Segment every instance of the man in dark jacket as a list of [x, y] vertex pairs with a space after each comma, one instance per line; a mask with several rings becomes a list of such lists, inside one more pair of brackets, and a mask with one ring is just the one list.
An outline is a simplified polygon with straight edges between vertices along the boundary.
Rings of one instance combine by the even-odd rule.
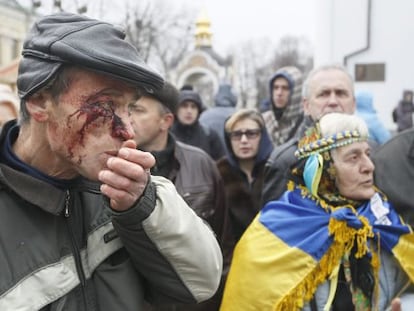
[[237, 98], [233, 92], [231, 85], [227, 83], [222, 83], [219, 87], [218, 91], [214, 98], [215, 106], [203, 111], [201, 115], [199, 120], [202, 125], [217, 133], [224, 148], [225, 144], [224, 131], [224, 124], [226, 119], [235, 112], [237, 103]]
[[265, 174], [262, 198], [263, 205], [272, 200], [278, 199], [286, 189], [291, 168], [297, 161], [294, 153], [297, 148], [298, 141], [303, 135], [305, 130], [322, 116], [331, 112], [354, 113], [356, 106], [355, 102], [353, 81], [351, 77], [344, 67], [337, 65], [326, 65], [314, 69], [309, 74], [303, 86], [302, 95], [302, 101], [305, 114], [305, 118], [294, 138], [282, 145], [275, 148], [269, 158], [265, 167]]
[[409, 129], [397, 135], [383, 145], [379, 147], [373, 155], [373, 160], [376, 167], [375, 174], [375, 183], [387, 196], [389, 200], [393, 203], [395, 208], [402, 217], [414, 227], [414, 193], [413, 189], [414, 181], [414, 129]]
[[[153, 93], [144, 93], [137, 102], [130, 105], [131, 122], [135, 132], [135, 140], [139, 149], [153, 153], [157, 164], [151, 168], [151, 174], [166, 177], [174, 183], [178, 192], [195, 212], [209, 223], [216, 235], [221, 245], [226, 244], [227, 232], [225, 215], [224, 192], [222, 181], [215, 163], [208, 154], [199, 148], [185, 144], [176, 140], [169, 132], [174, 120], [174, 116], [178, 103], [178, 91], [170, 82], [165, 82], [164, 88]], [[150, 310], [203, 310], [207, 311], [218, 310], [219, 304], [218, 296], [211, 300], [197, 305], [175, 305], [161, 306]]]
[[393, 109], [392, 116], [394, 123], [397, 123], [397, 128], [398, 132], [400, 132], [413, 127], [413, 116], [414, 110], [413, 95], [413, 91], [409, 90], [405, 90], [403, 93], [403, 98], [399, 102], [397, 106]]
[[200, 95], [195, 90], [181, 90], [179, 94], [178, 106], [175, 115], [175, 121], [171, 130], [177, 140], [190, 145], [200, 148], [210, 155], [215, 161], [224, 155], [224, 148], [217, 133], [204, 126], [199, 122], [200, 114], [205, 110]]
[[128, 112], [128, 104], [136, 101], [140, 89], [154, 91], [162, 87], [164, 80], [144, 63], [135, 48], [126, 42], [122, 31], [107, 23], [68, 13], [58, 13], [42, 18], [35, 24], [24, 43], [17, 82], [21, 105], [19, 122], [12, 120], [5, 124], [0, 135], [0, 310], [133, 311], [143, 310], [145, 300], [156, 302], [165, 301], [196, 303], [209, 299], [217, 289], [220, 280], [222, 256], [217, 242], [211, 230], [185, 203], [167, 179], [148, 174], [156, 159], [149, 153], [137, 150]]

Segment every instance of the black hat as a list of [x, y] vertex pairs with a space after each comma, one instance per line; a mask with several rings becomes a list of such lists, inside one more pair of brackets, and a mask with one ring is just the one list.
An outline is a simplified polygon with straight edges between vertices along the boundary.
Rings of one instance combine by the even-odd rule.
[[46, 16], [35, 23], [24, 43], [22, 53], [23, 57], [20, 62], [17, 82], [19, 97], [24, 98], [32, 94], [47, 84], [63, 64], [71, 64], [79, 66], [118, 78], [144, 89], [150, 93], [163, 86], [163, 78], [146, 64], [140, 56], [136, 48], [124, 40], [125, 33], [111, 24], [79, 15], [63, 12], [55, 14]]
[[166, 107], [173, 113], [174, 113], [175, 115], [178, 104], [179, 97], [179, 93], [177, 89], [174, 85], [167, 81], [165, 81], [164, 85], [161, 90], [156, 90], [153, 94], [148, 93], [144, 95], [146, 95], [151, 96], [158, 100], [162, 104]]
[[205, 109], [200, 96], [196, 91], [192, 90], [182, 90], [180, 91], [179, 100], [179, 105], [186, 101], [190, 101], [195, 103], [199, 110], [199, 113], [203, 112]]

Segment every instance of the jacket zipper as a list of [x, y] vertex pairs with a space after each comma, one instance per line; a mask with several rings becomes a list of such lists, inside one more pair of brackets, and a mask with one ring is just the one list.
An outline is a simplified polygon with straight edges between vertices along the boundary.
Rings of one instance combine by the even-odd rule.
[[65, 204], [64, 215], [69, 233], [73, 251], [77, 273], [79, 277], [82, 288], [82, 293], [85, 309], [88, 310], [86, 288], [86, 280], [83, 269], [82, 264], [80, 253], [72, 227], [73, 223], [70, 217], [71, 216], [70, 212], [71, 212], [70, 208], [72, 203], [71, 198], [71, 194], [69, 190], [66, 191]]

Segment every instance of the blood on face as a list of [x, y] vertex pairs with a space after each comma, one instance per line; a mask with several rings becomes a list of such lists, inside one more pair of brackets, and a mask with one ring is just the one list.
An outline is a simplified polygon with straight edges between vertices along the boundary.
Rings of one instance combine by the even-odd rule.
[[[70, 127], [72, 117], [76, 117], [77, 120], [83, 116], [86, 117], [84, 122], [82, 126], [78, 131], [78, 138], [77, 143], [84, 145], [84, 141], [86, 132], [88, 128], [97, 128], [105, 125], [106, 124], [110, 123], [111, 133], [111, 137], [118, 138], [124, 141], [128, 139], [128, 133], [125, 125], [121, 118], [115, 113], [114, 104], [111, 100], [107, 102], [86, 102], [82, 104], [80, 108], [70, 115], [68, 116], [67, 123], [68, 127]], [[73, 155], [73, 150], [75, 146], [75, 142], [73, 142], [73, 146], [69, 146], [69, 151], [71, 158]]]

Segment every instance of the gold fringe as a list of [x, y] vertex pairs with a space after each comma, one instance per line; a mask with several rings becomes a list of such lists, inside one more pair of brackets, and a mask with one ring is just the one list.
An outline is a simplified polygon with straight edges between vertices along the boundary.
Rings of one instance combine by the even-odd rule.
[[326, 280], [336, 266], [340, 263], [344, 248], [344, 245], [335, 242], [321, 259], [317, 266], [314, 268], [312, 272], [308, 274], [306, 278], [287, 295], [281, 300], [274, 310], [277, 311], [291, 311], [303, 309], [304, 302], [311, 300], [318, 286]]
[[[303, 307], [304, 303], [311, 300], [317, 288], [321, 283], [325, 282], [334, 269], [340, 264], [343, 254], [351, 250], [355, 242], [357, 243], [357, 251], [355, 255], [358, 258], [366, 254], [368, 250], [367, 239], [373, 236], [372, 228], [365, 217], [359, 216], [359, 218], [363, 224], [362, 228], [358, 229], [348, 227], [345, 221], [339, 221], [333, 218], [329, 221], [328, 229], [334, 240], [332, 245], [316, 266], [304, 279], [304, 280], [288, 293], [274, 308], [275, 311], [288, 311], [299, 310]], [[376, 273], [376, 280], [378, 280], [378, 257], [374, 255], [372, 264]]]

